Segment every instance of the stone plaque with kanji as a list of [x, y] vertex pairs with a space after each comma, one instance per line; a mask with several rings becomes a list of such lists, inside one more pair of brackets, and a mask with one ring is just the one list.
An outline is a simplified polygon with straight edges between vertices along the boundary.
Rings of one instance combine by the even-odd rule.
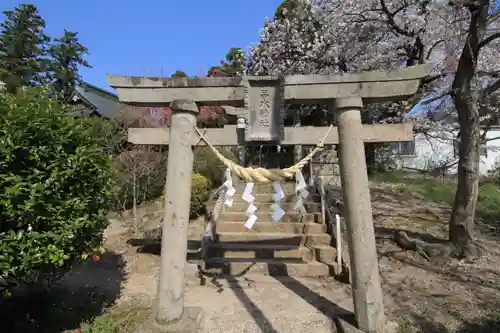
[[246, 79], [245, 100], [245, 105], [249, 113], [248, 120], [248, 127], [245, 137], [247, 141], [282, 141], [284, 138], [284, 83], [282, 78], [278, 77], [269, 77], [254, 77]]

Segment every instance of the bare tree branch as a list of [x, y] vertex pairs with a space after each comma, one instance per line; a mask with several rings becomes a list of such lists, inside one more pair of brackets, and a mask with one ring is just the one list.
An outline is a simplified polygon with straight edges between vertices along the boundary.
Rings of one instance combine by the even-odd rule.
[[487, 45], [491, 42], [495, 40], [500, 38], [500, 32], [497, 32], [487, 37], [481, 41], [478, 45], [479, 49]]
[[493, 83], [486, 87], [483, 91], [484, 92], [483, 95], [484, 96], [494, 93], [496, 90], [500, 89], [500, 78]]

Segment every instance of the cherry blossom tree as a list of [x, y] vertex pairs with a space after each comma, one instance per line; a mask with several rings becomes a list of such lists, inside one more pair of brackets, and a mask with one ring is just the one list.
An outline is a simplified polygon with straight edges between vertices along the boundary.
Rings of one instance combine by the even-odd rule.
[[[497, 59], [500, 48], [500, 9], [497, 0], [285, 0], [273, 18], [266, 21], [262, 30], [260, 43], [251, 47], [247, 72], [255, 74], [318, 74], [394, 68], [426, 63], [433, 64], [432, 73], [422, 82], [419, 92], [413, 99], [405, 102], [371, 106], [370, 114], [371, 121], [380, 122], [403, 121], [408, 118], [408, 111], [422, 102], [439, 102], [437, 107], [434, 103], [430, 113], [437, 111], [446, 113], [460, 125], [460, 137], [458, 171], [458, 186], [450, 220], [449, 238], [461, 257], [477, 256], [479, 252], [472, 236], [478, 192], [479, 176], [479, 148], [481, 141], [481, 127], [498, 121], [498, 114], [500, 83], [500, 63]], [[417, 128], [424, 130], [437, 127], [436, 122], [426, 118], [417, 124]]]

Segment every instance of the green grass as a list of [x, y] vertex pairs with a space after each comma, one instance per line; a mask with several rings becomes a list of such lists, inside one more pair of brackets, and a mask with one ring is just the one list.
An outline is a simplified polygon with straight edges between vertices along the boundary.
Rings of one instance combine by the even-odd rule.
[[94, 318], [92, 320], [85, 323], [81, 326], [81, 333], [134, 333], [139, 326], [147, 320], [151, 313], [151, 307], [140, 302], [131, 302], [133, 301], [117, 306], [106, 311], [101, 315]]
[[[440, 203], [452, 205], [454, 200], [456, 189], [456, 183], [454, 178], [450, 177], [441, 178], [418, 174], [385, 173], [372, 176], [372, 181], [390, 183], [394, 185], [396, 190], [403, 194], [417, 195], [430, 202]], [[487, 219], [496, 219], [500, 217], [500, 188], [488, 178], [480, 182], [480, 189], [476, 213], [479, 217]]]

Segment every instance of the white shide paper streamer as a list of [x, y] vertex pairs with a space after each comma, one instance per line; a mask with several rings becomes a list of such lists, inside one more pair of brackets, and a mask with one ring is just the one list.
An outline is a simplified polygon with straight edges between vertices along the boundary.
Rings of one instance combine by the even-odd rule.
[[283, 190], [280, 184], [278, 183], [274, 183], [274, 187], [275, 193], [273, 196], [274, 203], [270, 206], [273, 212], [272, 217], [273, 222], [278, 222], [282, 218], [285, 213], [283, 209], [281, 208], [280, 204], [281, 200], [285, 197]]
[[248, 218], [248, 219], [244, 225], [247, 229], [252, 229], [258, 217], [254, 214], [257, 209], [257, 208], [254, 204], [255, 198], [252, 194], [254, 183], [250, 182], [251, 183], [247, 183], [244, 192], [242, 196], [243, 200], [250, 204], [249, 205], [246, 210], [245, 212]]
[[228, 168], [225, 173], [225, 181], [223, 185], [226, 187], [225, 198], [224, 204], [229, 207], [231, 207], [233, 203], [234, 199], [233, 198], [236, 190], [235, 189], [232, 182], [232, 178], [230, 169]]
[[294, 206], [294, 209], [300, 213], [300, 214], [305, 215], [307, 212], [304, 206], [304, 201], [310, 193], [306, 190], [307, 186], [307, 185], [303, 176], [302, 172], [300, 170], [296, 172], [296, 183], [295, 190], [297, 197], [297, 199]]

